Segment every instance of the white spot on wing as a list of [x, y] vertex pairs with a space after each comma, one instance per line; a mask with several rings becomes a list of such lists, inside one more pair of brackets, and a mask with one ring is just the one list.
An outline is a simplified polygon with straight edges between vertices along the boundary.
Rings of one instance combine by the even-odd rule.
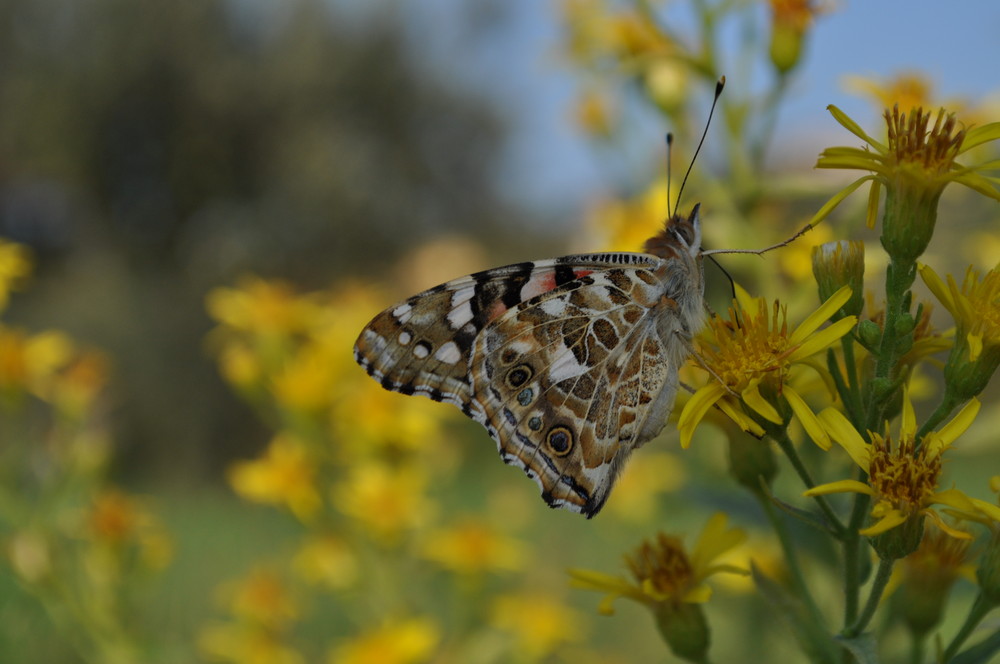
[[422, 359], [426, 358], [429, 354], [429, 348], [422, 343], [416, 345], [413, 352], [418, 359]]
[[447, 364], [454, 364], [461, 359], [461, 353], [455, 342], [449, 341], [441, 346], [435, 353], [434, 357], [441, 362]]
[[473, 314], [470, 303], [467, 299], [448, 313], [447, 318], [452, 329], [458, 330], [472, 320]]
[[564, 314], [566, 309], [567, 304], [565, 300], [557, 297], [553, 297], [542, 302], [540, 308], [547, 314], [553, 316], [560, 316]]
[[405, 322], [409, 319], [409, 315], [412, 309], [411, 305], [404, 303], [393, 309], [392, 314], [397, 320], [401, 322]]
[[398, 340], [401, 345], [405, 345], [409, 344], [412, 339], [412, 335], [408, 332], [404, 331], [399, 334]]
[[587, 367], [579, 363], [570, 349], [564, 347], [563, 351], [557, 358], [551, 366], [549, 370], [549, 380], [554, 383], [579, 376], [587, 371]]

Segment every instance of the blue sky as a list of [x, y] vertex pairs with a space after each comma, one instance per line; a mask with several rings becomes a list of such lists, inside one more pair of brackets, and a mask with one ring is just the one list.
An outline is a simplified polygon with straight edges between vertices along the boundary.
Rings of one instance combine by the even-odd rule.
[[[576, 80], [558, 63], [559, 25], [557, 0], [415, 0], [396, 4], [410, 27], [410, 43], [419, 60], [457, 83], [485, 91], [512, 118], [514, 130], [500, 179], [512, 196], [541, 207], [571, 215], [584, 204], [587, 193], [600, 189], [606, 170], [570, 120]], [[852, 74], [885, 79], [904, 71], [917, 70], [929, 76], [940, 99], [960, 98], [976, 105], [991, 95], [1000, 113], [1000, 3], [995, 0], [954, 0], [946, 4], [935, 0], [839, 0], [816, 24], [777, 131], [776, 142], [794, 145], [797, 153], [814, 155], [832, 138], [848, 139], [824, 110], [832, 102], [863, 123], [872, 123], [875, 113], [869, 102], [843, 89], [843, 76]], [[650, 129], [650, 151], [662, 150], [661, 137], [670, 127], [654, 125]], [[664, 3], [679, 23], [684, 24], [684, 2]], [[340, 7], [373, 7], [358, 0], [327, 0]], [[395, 0], [373, 4], [392, 7]]]

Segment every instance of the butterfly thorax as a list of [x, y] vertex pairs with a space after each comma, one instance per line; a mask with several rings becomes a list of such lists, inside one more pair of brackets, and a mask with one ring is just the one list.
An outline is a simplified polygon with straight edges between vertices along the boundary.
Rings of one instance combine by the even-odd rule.
[[704, 283], [701, 253], [701, 235], [699, 205], [695, 205], [687, 219], [675, 214], [668, 219], [660, 232], [646, 241], [644, 248], [646, 253], [656, 256], [664, 261], [657, 273], [667, 295], [673, 302], [668, 304], [674, 307], [682, 322], [682, 326], [688, 334], [693, 335], [701, 329], [704, 315]]

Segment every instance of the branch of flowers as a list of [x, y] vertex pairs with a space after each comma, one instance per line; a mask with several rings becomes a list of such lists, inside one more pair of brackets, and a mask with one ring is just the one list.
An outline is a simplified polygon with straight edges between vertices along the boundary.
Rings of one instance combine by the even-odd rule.
[[880, 422], [889, 395], [884, 393], [879, 387], [884, 387], [889, 379], [898, 360], [898, 351], [899, 334], [897, 329], [908, 299], [906, 294], [916, 277], [916, 263], [909, 263], [902, 265], [893, 261], [888, 266], [886, 272], [886, 303], [882, 337], [880, 341], [872, 387], [869, 393], [869, 402], [866, 415], [865, 429], [874, 429]]
[[[787, 431], [783, 430], [780, 435], [771, 435], [789, 460], [805, 486], [809, 490], [817, 485], [795, 449], [793, 443], [787, 435]], [[838, 539], [843, 539], [847, 531], [843, 523], [823, 495], [817, 495], [812, 497], [825, 516]]]
[[777, 536], [790, 572], [793, 586], [805, 604], [811, 620], [820, 630], [824, 630], [824, 622], [823, 617], [805, 581], [795, 548], [782, 515], [777, 512], [773, 503], [763, 492], [752, 492], [761, 505]]
[[945, 650], [940, 661], [946, 662], [950, 660], [969, 636], [983, 619], [996, 605], [990, 602], [980, 593], [977, 597], [958, 633], [953, 638]]
[[877, 609], [882, 596], [889, 581], [895, 560], [883, 560], [880, 563], [865, 606], [861, 614], [855, 623], [844, 632], [844, 636], [851, 638], [857, 636], [864, 631]]

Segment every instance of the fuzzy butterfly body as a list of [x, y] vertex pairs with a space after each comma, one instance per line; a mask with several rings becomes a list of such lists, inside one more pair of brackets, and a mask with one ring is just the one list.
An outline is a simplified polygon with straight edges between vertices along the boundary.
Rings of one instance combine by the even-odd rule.
[[699, 212], [696, 205], [688, 218], [673, 215], [659, 234], [646, 242], [645, 253], [594, 253], [521, 263], [480, 272], [434, 287], [380, 313], [364, 328], [355, 346], [355, 360], [386, 389], [407, 394], [418, 394], [457, 405], [469, 417], [483, 425], [496, 442], [502, 460], [523, 470], [538, 483], [547, 504], [593, 516], [601, 509], [631, 452], [660, 433], [673, 407], [678, 385], [678, 370], [688, 355], [689, 340], [703, 325], [703, 279]]

